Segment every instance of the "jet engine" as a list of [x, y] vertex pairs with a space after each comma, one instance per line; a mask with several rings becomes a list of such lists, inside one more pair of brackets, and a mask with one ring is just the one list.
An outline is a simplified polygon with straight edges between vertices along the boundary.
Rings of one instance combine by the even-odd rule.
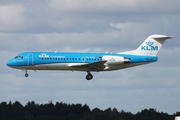
[[103, 61], [107, 61], [106, 64], [123, 64], [129, 62], [130, 60], [131, 59], [119, 56], [103, 56], [102, 59]]

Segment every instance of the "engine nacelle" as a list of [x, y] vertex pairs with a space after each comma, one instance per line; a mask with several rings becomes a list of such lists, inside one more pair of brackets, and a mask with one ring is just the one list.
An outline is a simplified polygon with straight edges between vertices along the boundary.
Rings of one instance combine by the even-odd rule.
[[102, 60], [108, 61], [105, 63], [110, 64], [122, 64], [126, 63], [130, 61], [128, 58], [126, 58], [119, 56], [104, 56], [103, 55]]

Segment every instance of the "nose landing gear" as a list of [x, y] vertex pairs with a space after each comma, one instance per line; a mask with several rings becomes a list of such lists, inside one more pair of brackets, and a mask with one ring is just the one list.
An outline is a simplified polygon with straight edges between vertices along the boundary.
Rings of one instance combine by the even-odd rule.
[[25, 77], [28, 77], [29, 76], [26, 69]]
[[90, 72], [91, 71], [87, 71], [86, 79], [89, 80], [90, 80], [94, 77], [93, 76]]

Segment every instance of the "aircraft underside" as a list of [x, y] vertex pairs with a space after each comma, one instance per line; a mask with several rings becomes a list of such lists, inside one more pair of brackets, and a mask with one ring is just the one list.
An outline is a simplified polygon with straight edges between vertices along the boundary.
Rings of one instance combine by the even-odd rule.
[[93, 77], [94, 76], [90, 73], [93, 72], [109, 71], [111, 71], [125, 68], [141, 65], [150, 63], [148, 62], [143, 62], [141, 63], [131, 63], [121, 64], [109, 65], [105, 65], [104, 69], [103, 70], [99, 70], [94, 68], [88, 68], [74, 67], [70, 66], [67, 64], [62, 63], [54, 64], [43, 64], [39, 65], [23, 66], [20, 67], [19, 65], [18, 67], [14, 66], [13, 68], [18, 69], [20, 69], [26, 72], [25, 75], [25, 77], [28, 77], [29, 76], [27, 72], [29, 70], [36, 70], [34, 71], [39, 70], [61, 70], [76, 71], [86, 71], [87, 73], [86, 78], [87, 80], [91, 80]]

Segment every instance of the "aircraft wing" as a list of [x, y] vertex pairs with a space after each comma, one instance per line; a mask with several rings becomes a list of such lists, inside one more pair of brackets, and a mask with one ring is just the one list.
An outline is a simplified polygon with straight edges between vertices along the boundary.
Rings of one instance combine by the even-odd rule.
[[97, 61], [99, 62], [87, 63], [83, 64], [81, 63], [71, 64], [67, 65], [73, 68], [80, 69], [80, 70], [83, 69], [84, 71], [84, 69], [88, 71], [103, 71], [105, 67], [104, 63], [108, 61]]

